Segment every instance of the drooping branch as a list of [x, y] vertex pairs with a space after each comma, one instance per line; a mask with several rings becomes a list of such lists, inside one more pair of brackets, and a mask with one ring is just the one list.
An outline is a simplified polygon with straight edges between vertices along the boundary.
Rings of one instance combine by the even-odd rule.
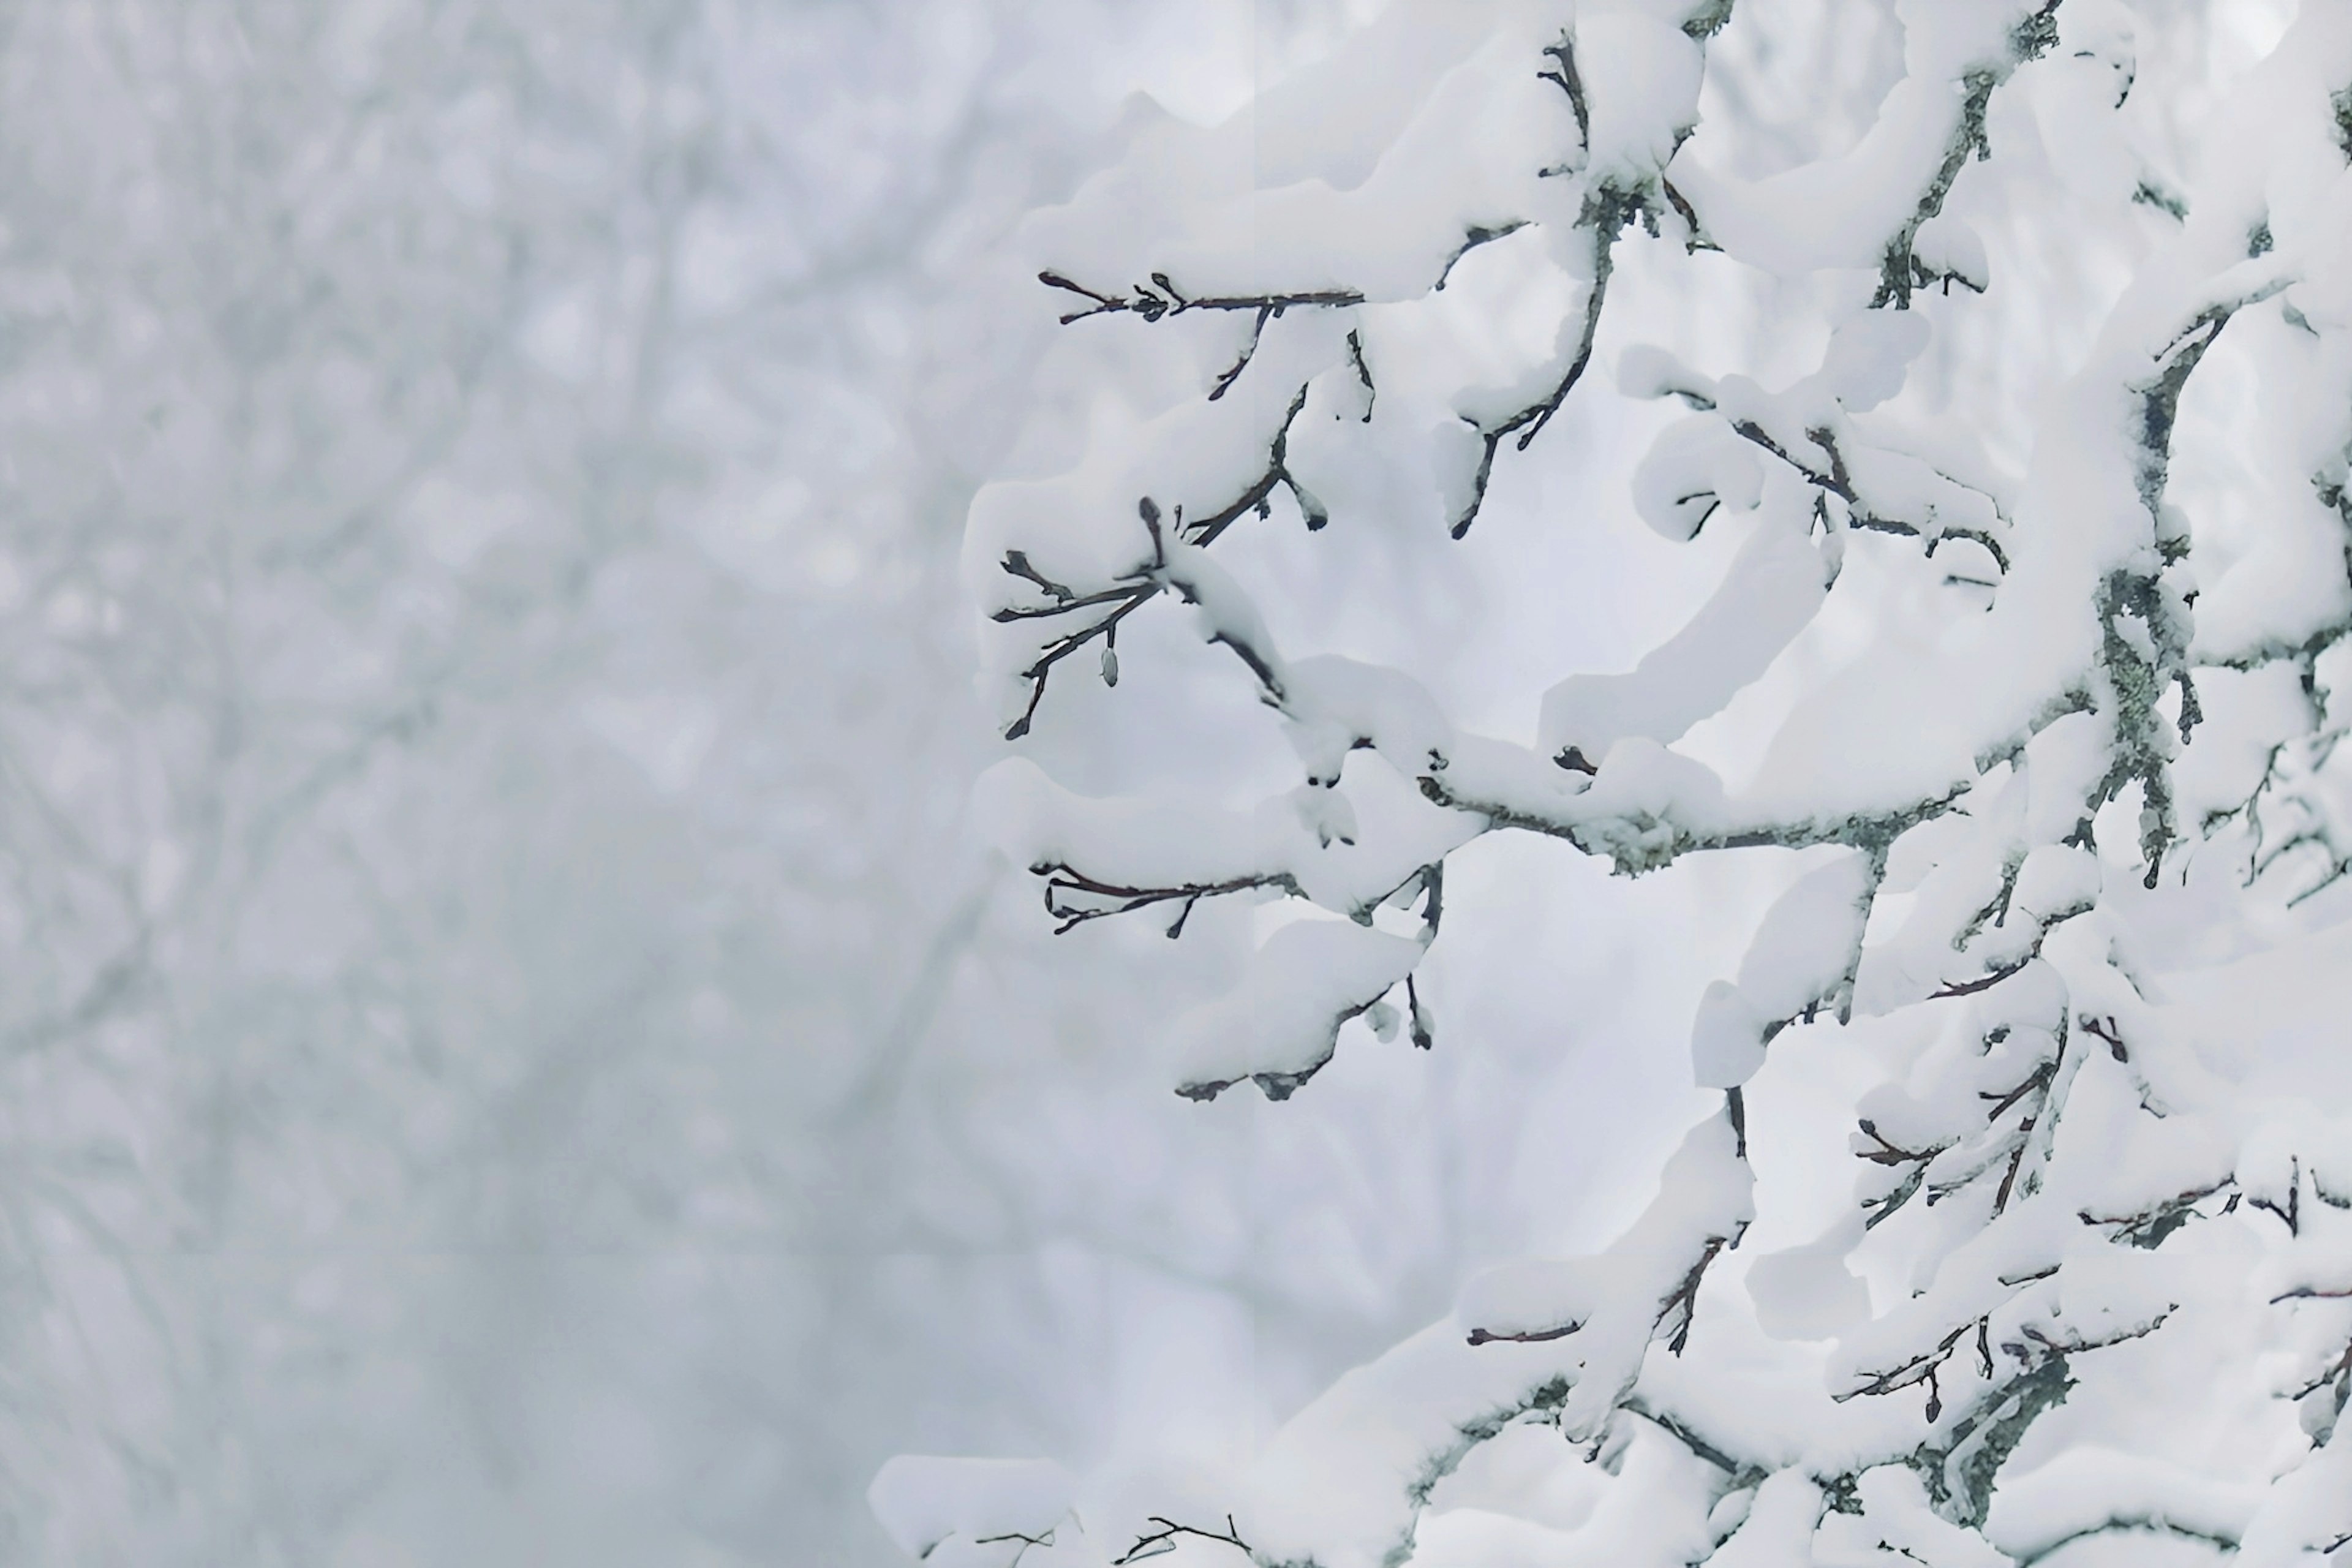
[[1213, 542], [1240, 517], [1254, 511], [1264, 517], [1269, 511], [1271, 497], [1279, 486], [1290, 489], [1310, 531], [1320, 530], [1328, 521], [1318, 502], [1297, 482], [1287, 468], [1289, 432], [1306, 404], [1308, 388], [1302, 386], [1294, 397], [1269, 444], [1267, 467], [1234, 499], [1203, 518], [1197, 518], [1189, 524], [1178, 523], [1190, 543], [1204, 546]]
[[[1985, 127], [1987, 109], [2001, 76], [1982, 68], [1969, 72], [1961, 80], [1964, 93], [1956, 126], [1937, 167], [1909, 216], [1886, 246], [1882, 258], [1880, 281], [1871, 302], [1873, 309], [1889, 305], [1907, 310], [1914, 289], [1931, 286], [1944, 276], [1921, 264], [1914, 249], [1920, 227], [1939, 215], [1952, 185], [1972, 153], [1979, 159], [1990, 157], [1990, 148]], [[2055, 12], [2057, 0], [2052, 0], [2042, 17]]]
[[1989, 1512], [1996, 1475], [2036, 1420], [2063, 1403], [2076, 1385], [2064, 1354], [2054, 1354], [2032, 1364], [2011, 1382], [1988, 1389], [1974, 1409], [1958, 1418], [1942, 1445], [1922, 1444], [1912, 1457], [1912, 1468], [1922, 1477], [1931, 1505], [1945, 1517], [1967, 1529], [1980, 1529]]
[[1455, 540], [1464, 537], [1475, 522], [1486, 499], [1497, 451], [1503, 442], [1516, 436], [1516, 449], [1524, 453], [1579, 383], [1590, 363], [1612, 268], [1614, 245], [1626, 224], [1651, 211], [1644, 193], [1625, 193], [1606, 183], [1588, 197], [1577, 225], [1590, 235], [1592, 277], [1586, 294], [1579, 332], [1562, 372], [1543, 396], [1490, 425], [1469, 420], [1481, 443], [1481, 456], [1472, 481], [1470, 496], [1453, 520], [1449, 531]]
[[[1958, 176], [1972, 154], [1980, 160], [1991, 156], [1985, 123], [1992, 94], [2010, 72], [1981, 68], [1967, 72], [1961, 79], [1963, 96], [1958, 119], [1937, 168], [1900, 229], [1889, 241], [1882, 258], [1880, 281], [1871, 305], [1907, 308], [1914, 289], [1952, 278], [1974, 289], [1971, 280], [1922, 265], [1914, 249], [1920, 228], [1939, 215]], [[2056, 16], [2061, 0], [2049, 0], [2014, 26], [2008, 40], [2008, 67], [2037, 58], [2058, 41]]]
[[[1988, 531], [1964, 525], [1937, 525], [1933, 532], [1911, 521], [1882, 514], [1855, 484], [1835, 429], [1827, 426], [1810, 426], [1804, 434], [1828, 458], [1826, 467], [1811, 464], [1775, 438], [1752, 418], [1729, 421], [1732, 431], [1790, 467], [1810, 484], [1845, 503], [1848, 525], [1867, 531], [1927, 539], [1931, 556], [1937, 542], [1946, 538], [1966, 539], [1984, 547], [2005, 575], [2011, 564], [2000, 538]], [[1937, 477], [1958, 489], [1981, 496], [1985, 493], [1938, 472]], [[1984, 497], [1999, 515], [1999, 508], [1990, 496]]]
[[1736, 1245], [1737, 1237], [1708, 1237], [1697, 1256], [1662, 1305], [1653, 1332], [1667, 1336], [1669, 1352], [1680, 1356], [1687, 1346], [1696, 1312], [1698, 1289], [1710, 1265], [1728, 1245]]
[[1518, 232], [1527, 226], [1526, 221], [1515, 219], [1493, 226], [1475, 226], [1468, 229], [1463, 241], [1446, 260], [1432, 288], [1433, 292], [1443, 291], [1455, 266], [1474, 249]]
[[[2101, 663], [2113, 690], [2116, 746], [2109, 768], [2091, 803], [2093, 811], [2134, 782], [2142, 790], [2141, 849], [2147, 863], [2146, 886], [2155, 888], [2164, 856], [2177, 835], [2168, 746], [2158, 704], [2166, 690], [2177, 685], [2180, 694], [2179, 734], [2186, 742], [2199, 717], [2195, 690], [2188, 677], [2189, 628], [2185, 616], [2155, 574], [2126, 567], [2111, 572], [2100, 590]], [[2134, 481], [2160, 542], [2164, 539], [2163, 504], [2179, 398], [2194, 371], [2238, 310], [2284, 288], [2284, 279], [2276, 279], [2200, 310], [2158, 356], [2161, 368], [2132, 391], [2138, 400]]]
[[2095, 1215], [2085, 1209], [2077, 1215], [2084, 1225], [2112, 1226], [2111, 1237], [2140, 1249], [2154, 1249], [2199, 1213], [2198, 1205], [2207, 1199], [2236, 1188], [2234, 1179], [2226, 1178], [2219, 1182], [2187, 1190], [2137, 1213], [2123, 1215]]
[[1928, 1390], [1925, 1416], [1931, 1423], [1940, 1418], [1942, 1411], [1938, 1373], [1952, 1356], [1962, 1341], [1978, 1323], [1964, 1323], [1951, 1330], [1934, 1348], [1885, 1371], [1872, 1375], [1859, 1386], [1832, 1395], [1840, 1401], [1860, 1396], [1882, 1395], [1923, 1384]]
[[2029, 1568], [2050, 1559], [2072, 1544], [2089, 1539], [2128, 1533], [2192, 1542], [2210, 1546], [2226, 1554], [2237, 1552], [2240, 1542], [2236, 1536], [2224, 1532], [2203, 1530], [2154, 1514], [2120, 1514], [2097, 1524], [2063, 1534], [2037, 1551], [2018, 1559], [2018, 1568]]
[[[1591, 115], [1581, 74], [1578, 67], [1572, 33], [1563, 33], [1559, 40], [1545, 48], [1543, 54], [1554, 62], [1552, 68], [1538, 71], [1538, 79], [1554, 82], [1569, 100], [1577, 127], [1580, 156], [1588, 156], [1591, 139]], [[1573, 172], [1563, 168], [1552, 173], [1564, 174]]]
[[[1557, 1410], [1568, 1401], [1573, 1387], [1564, 1377], [1549, 1378], [1512, 1401], [1456, 1426], [1452, 1443], [1425, 1458], [1405, 1489], [1405, 1498], [1414, 1510], [1426, 1506], [1441, 1482], [1456, 1471], [1471, 1453], [1522, 1420]], [[1401, 1563], [1412, 1555], [1413, 1528], [1409, 1522], [1402, 1538], [1395, 1543], [1386, 1560]]]
[[1701, 1434], [1686, 1417], [1662, 1408], [1637, 1394], [1625, 1400], [1620, 1408], [1663, 1431], [1701, 1460], [1724, 1472], [1730, 1491], [1757, 1484], [1765, 1475], [1762, 1466], [1733, 1457], [1727, 1443]]

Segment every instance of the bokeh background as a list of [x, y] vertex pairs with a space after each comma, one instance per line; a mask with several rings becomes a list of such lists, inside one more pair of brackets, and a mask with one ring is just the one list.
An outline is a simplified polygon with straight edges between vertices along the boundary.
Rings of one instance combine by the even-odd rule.
[[[1023, 871], [994, 856], [966, 809], [971, 780], [1000, 753], [958, 584], [958, 531], [977, 485], [1047, 456], [1084, 423], [1088, 359], [1053, 353], [1055, 300], [1004, 261], [1023, 213], [1064, 199], [1155, 116], [1213, 122], [1380, 7], [1371, 0], [23, 0], [0, 6], [0, 1562], [103, 1565], [886, 1564], [863, 1489], [893, 1451], [1054, 1456], [1078, 1467], [1240, 1455], [1336, 1374], [1437, 1315], [1479, 1262], [1605, 1238], [1692, 1112], [1684, 1043], [1691, 1002], [1791, 868], [1761, 850], [1623, 884], [1554, 845], [1484, 842], [1458, 858], [1431, 981], [1438, 1049], [1360, 1040], [1292, 1103], [1179, 1101], [1154, 1065], [1155, 1032], [1232, 970], [1254, 916], [1206, 910], [1181, 943], [1106, 921], [1055, 940]], [[1286, 636], [1408, 663], [1477, 726], [1528, 736], [1542, 688], [1573, 668], [1625, 668], [1706, 594], [1723, 551], [1667, 548], [1629, 520], [1622, 476], [1663, 412], [1583, 398], [1502, 477], [1470, 542], [1235, 540], [1235, 565], [1281, 582]], [[1900, 60], [1868, 0], [1805, 0], [1726, 36], [1751, 80], [1830, 84], [1711, 105], [1754, 120], [1747, 162], [1782, 167], [1857, 136]], [[1033, 748], [1082, 788], [1184, 787], [1221, 688], [1141, 674], [1059, 709]], [[1762, 296], [1690, 310], [1624, 284], [1628, 319], [1749, 349], [1751, 367], [1811, 368]]]

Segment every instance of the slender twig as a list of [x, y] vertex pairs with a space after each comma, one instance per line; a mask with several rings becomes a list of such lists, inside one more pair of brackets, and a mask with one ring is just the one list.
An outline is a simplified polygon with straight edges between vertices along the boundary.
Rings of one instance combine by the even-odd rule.
[[1338, 308], [1364, 303], [1365, 296], [1354, 289], [1328, 289], [1240, 296], [1184, 296], [1162, 271], [1150, 274], [1150, 286], [1137, 284], [1133, 295], [1109, 295], [1082, 285], [1055, 271], [1040, 271], [1039, 281], [1052, 288], [1075, 293], [1095, 301], [1093, 307], [1061, 317], [1064, 324], [1107, 313], [1132, 313], [1150, 322], [1194, 310], [1270, 312], [1276, 315], [1291, 307]]
[[1127, 1552], [1112, 1561], [1112, 1568], [1121, 1568], [1125, 1565], [1176, 1551], [1176, 1537], [1191, 1536], [1231, 1546], [1248, 1555], [1251, 1549], [1239, 1536], [1234, 1521], [1229, 1513], [1223, 1533], [1181, 1524], [1160, 1516], [1150, 1516], [1147, 1522], [1160, 1527], [1155, 1531], [1143, 1533]]
[[[1202, 900], [1258, 889], [1276, 889], [1296, 896], [1303, 896], [1296, 879], [1286, 872], [1253, 873], [1216, 881], [1150, 887], [1122, 884], [1097, 879], [1059, 861], [1049, 861], [1030, 868], [1034, 874], [1045, 879], [1045, 898], [1048, 913], [1062, 923], [1055, 929], [1058, 935], [1093, 920], [1129, 913], [1157, 904], [1181, 900], [1183, 907], [1165, 934], [1171, 938], [1179, 937], [1192, 910]], [[1074, 893], [1108, 901], [1100, 907], [1072, 903], [1062, 896]]]

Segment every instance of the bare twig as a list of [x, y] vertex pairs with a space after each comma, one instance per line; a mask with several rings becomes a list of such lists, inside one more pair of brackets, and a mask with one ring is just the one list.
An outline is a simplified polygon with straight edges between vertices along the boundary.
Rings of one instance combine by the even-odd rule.
[[1181, 1524], [1160, 1516], [1150, 1516], [1147, 1521], [1160, 1528], [1140, 1535], [1127, 1552], [1112, 1561], [1113, 1568], [1162, 1555], [1176, 1550], [1176, 1539], [1181, 1536], [1190, 1536], [1231, 1546], [1248, 1555], [1251, 1549], [1239, 1536], [1234, 1518], [1229, 1513], [1223, 1533]]

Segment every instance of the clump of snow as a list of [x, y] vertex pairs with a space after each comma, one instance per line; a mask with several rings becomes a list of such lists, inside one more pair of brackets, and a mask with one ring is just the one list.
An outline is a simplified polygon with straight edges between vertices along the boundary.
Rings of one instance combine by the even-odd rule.
[[1076, 1489], [1075, 1479], [1059, 1465], [1047, 1461], [900, 1455], [885, 1464], [869, 1487], [866, 1496], [876, 1516], [896, 1544], [914, 1557], [943, 1562], [936, 1553], [951, 1543], [969, 1546], [1012, 1535], [1044, 1536], [1051, 1532], [1071, 1509]]

